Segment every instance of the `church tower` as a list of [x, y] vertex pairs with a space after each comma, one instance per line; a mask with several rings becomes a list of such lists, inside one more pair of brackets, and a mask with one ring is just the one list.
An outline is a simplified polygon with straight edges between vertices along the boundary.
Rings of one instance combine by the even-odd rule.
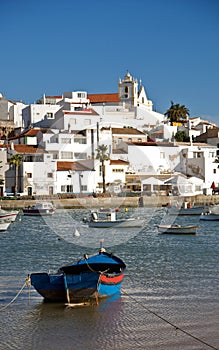
[[123, 102], [131, 106], [137, 106], [138, 88], [138, 81], [131, 76], [129, 72], [128, 71], [123, 80], [121, 80], [120, 78], [118, 86], [119, 90], [119, 98], [120, 102]]
[[142, 107], [151, 110], [153, 105], [151, 100], [148, 100], [147, 97], [145, 90], [142, 84], [141, 84], [139, 89], [138, 87], [138, 80], [132, 77], [130, 73], [128, 71], [127, 73], [124, 77], [123, 80], [119, 79], [118, 87], [119, 101], [128, 105], [131, 107]]

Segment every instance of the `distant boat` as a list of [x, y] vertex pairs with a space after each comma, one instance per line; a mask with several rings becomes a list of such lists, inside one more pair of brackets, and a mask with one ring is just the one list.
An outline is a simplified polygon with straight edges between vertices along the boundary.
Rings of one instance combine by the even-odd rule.
[[219, 204], [214, 204], [216, 205], [212, 204], [214, 205], [210, 205], [206, 211], [205, 209], [205, 213], [207, 211], [208, 212], [209, 210], [210, 213], [217, 214], [219, 215]]
[[158, 231], [163, 234], [196, 234], [197, 230], [200, 227], [197, 225], [183, 225], [185, 226], [177, 225], [159, 225], [158, 227]]
[[203, 212], [200, 216], [200, 220], [213, 221], [219, 221], [219, 214], [216, 214], [209, 211], [210, 212]]
[[186, 205], [184, 202], [184, 205], [180, 207], [179, 207], [176, 205], [171, 206], [171, 205], [168, 207], [167, 212], [170, 215], [201, 215], [205, 208], [205, 206], [192, 206], [189, 204]]
[[16, 218], [19, 212], [19, 211], [16, 210], [12, 211], [5, 210], [0, 207], [0, 223], [3, 220], [15, 221]]
[[24, 215], [35, 216], [39, 216], [44, 215], [42, 216], [49, 215], [53, 215], [55, 212], [55, 208], [52, 203], [48, 202], [42, 202], [40, 203], [36, 203], [36, 204], [32, 206], [28, 206], [28, 207], [23, 209], [23, 213]]
[[3, 232], [7, 230], [10, 225], [12, 221], [5, 219], [7, 220], [0, 220], [0, 232]]
[[219, 205], [212, 205], [210, 206], [209, 207], [209, 208], [203, 211], [200, 216], [200, 220], [213, 221], [219, 221]]
[[111, 296], [120, 292], [121, 285], [124, 277], [124, 271], [126, 267], [125, 263], [119, 258], [112, 254], [107, 253], [104, 248], [100, 248], [99, 253], [90, 256], [86, 255], [74, 263], [71, 263], [60, 268], [57, 273], [34, 273], [30, 274], [30, 278], [31, 284], [36, 290], [46, 301], [70, 303], [80, 303], [92, 301], [92, 300], [97, 301], [97, 299]]
[[144, 220], [139, 218], [117, 218], [117, 213], [115, 209], [106, 209], [108, 210], [91, 211], [90, 220], [84, 219], [84, 222], [88, 224], [89, 227], [96, 228], [110, 228], [114, 227], [119, 228], [125, 228], [142, 227], [144, 223]]

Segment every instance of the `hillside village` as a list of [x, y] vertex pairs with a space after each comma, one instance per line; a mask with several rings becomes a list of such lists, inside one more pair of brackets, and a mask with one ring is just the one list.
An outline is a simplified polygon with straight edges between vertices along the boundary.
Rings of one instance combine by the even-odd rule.
[[[143, 193], [148, 196], [155, 195], [173, 195], [192, 196], [212, 193], [212, 183], [219, 187], [219, 129], [216, 125], [204, 120], [190, 117], [172, 124], [167, 116], [153, 110], [153, 102], [148, 99], [144, 85], [127, 72], [123, 79], [118, 79], [118, 93], [89, 94], [85, 91], [65, 92], [61, 95], [53, 96], [42, 96], [36, 103], [28, 105], [10, 100], [0, 94], [0, 196], [18, 196], [86, 195], [103, 193], [105, 184], [108, 195], [119, 195], [131, 193]], [[184, 131], [188, 137], [188, 142], [177, 142], [175, 136], [178, 131]], [[98, 148], [102, 145], [106, 146], [105, 158], [98, 157]]]

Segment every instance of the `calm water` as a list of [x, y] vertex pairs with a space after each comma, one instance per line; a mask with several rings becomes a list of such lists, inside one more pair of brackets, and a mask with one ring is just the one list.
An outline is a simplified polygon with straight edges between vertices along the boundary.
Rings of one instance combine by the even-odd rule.
[[[176, 223], [198, 223], [200, 227], [196, 236], [175, 236], [158, 234], [157, 225], [171, 219], [165, 215], [165, 209], [152, 209], [140, 208], [135, 214], [130, 210], [129, 215], [137, 215], [146, 219], [145, 227], [140, 231], [127, 230], [89, 229], [80, 222], [89, 213], [85, 210], [60, 211], [51, 218], [22, 217], [21, 221], [17, 220], [6, 233], [0, 233], [1, 259], [0, 308], [6, 306], [16, 295], [23, 285], [28, 273], [51, 270], [56, 271], [58, 267], [81, 256], [85, 253], [93, 253], [99, 246], [99, 241], [103, 238], [108, 251], [113, 252], [126, 262], [127, 268], [121, 296], [107, 301], [100, 302], [99, 306], [91, 306], [72, 308], [59, 304], [48, 304], [31, 288], [29, 293], [26, 287], [13, 303], [1, 312], [0, 349], [51, 350], [113, 349], [124, 350], [128, 349], [175, 350], [211, 349], [209, 347], [171, 326], [165, 320], [181, 328], [215, 348], [219, 348], [219, 222], [199, 222], [199, 217], [176, 217]], [[74, 237], [75, 228], [79, 231], [81, 237]]]

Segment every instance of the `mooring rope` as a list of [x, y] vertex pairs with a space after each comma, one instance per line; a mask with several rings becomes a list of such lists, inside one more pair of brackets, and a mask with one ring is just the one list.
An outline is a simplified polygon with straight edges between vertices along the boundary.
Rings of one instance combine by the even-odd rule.
[[178, 330], [187, 335], [191, 337], [197, 341], [215, 350], [219, 350], [219, 349], [213, 346], [208, 343], [197, 337], [185, 330], [169, 321], [155, 312], [146, 307], [143, 303], [139, 301], [128, 293], [122, 288], [121, 289], [121, 290], [125, 295], [129, 297], [144, 308], [146, 311], [156, 316], [157, 317], [170, 325], [175, 328], [176, 332]]
[[25, 282], [21, 288], [12, 300], [7, 304], [1, 308], [0, 307], [0, 312], [4, 310], [12, 304], [18, 297], [26, 286], [28, 286], [29, 288], [30, 284], [30, 280], [29, 276], [28, 276], [25, 281]]

